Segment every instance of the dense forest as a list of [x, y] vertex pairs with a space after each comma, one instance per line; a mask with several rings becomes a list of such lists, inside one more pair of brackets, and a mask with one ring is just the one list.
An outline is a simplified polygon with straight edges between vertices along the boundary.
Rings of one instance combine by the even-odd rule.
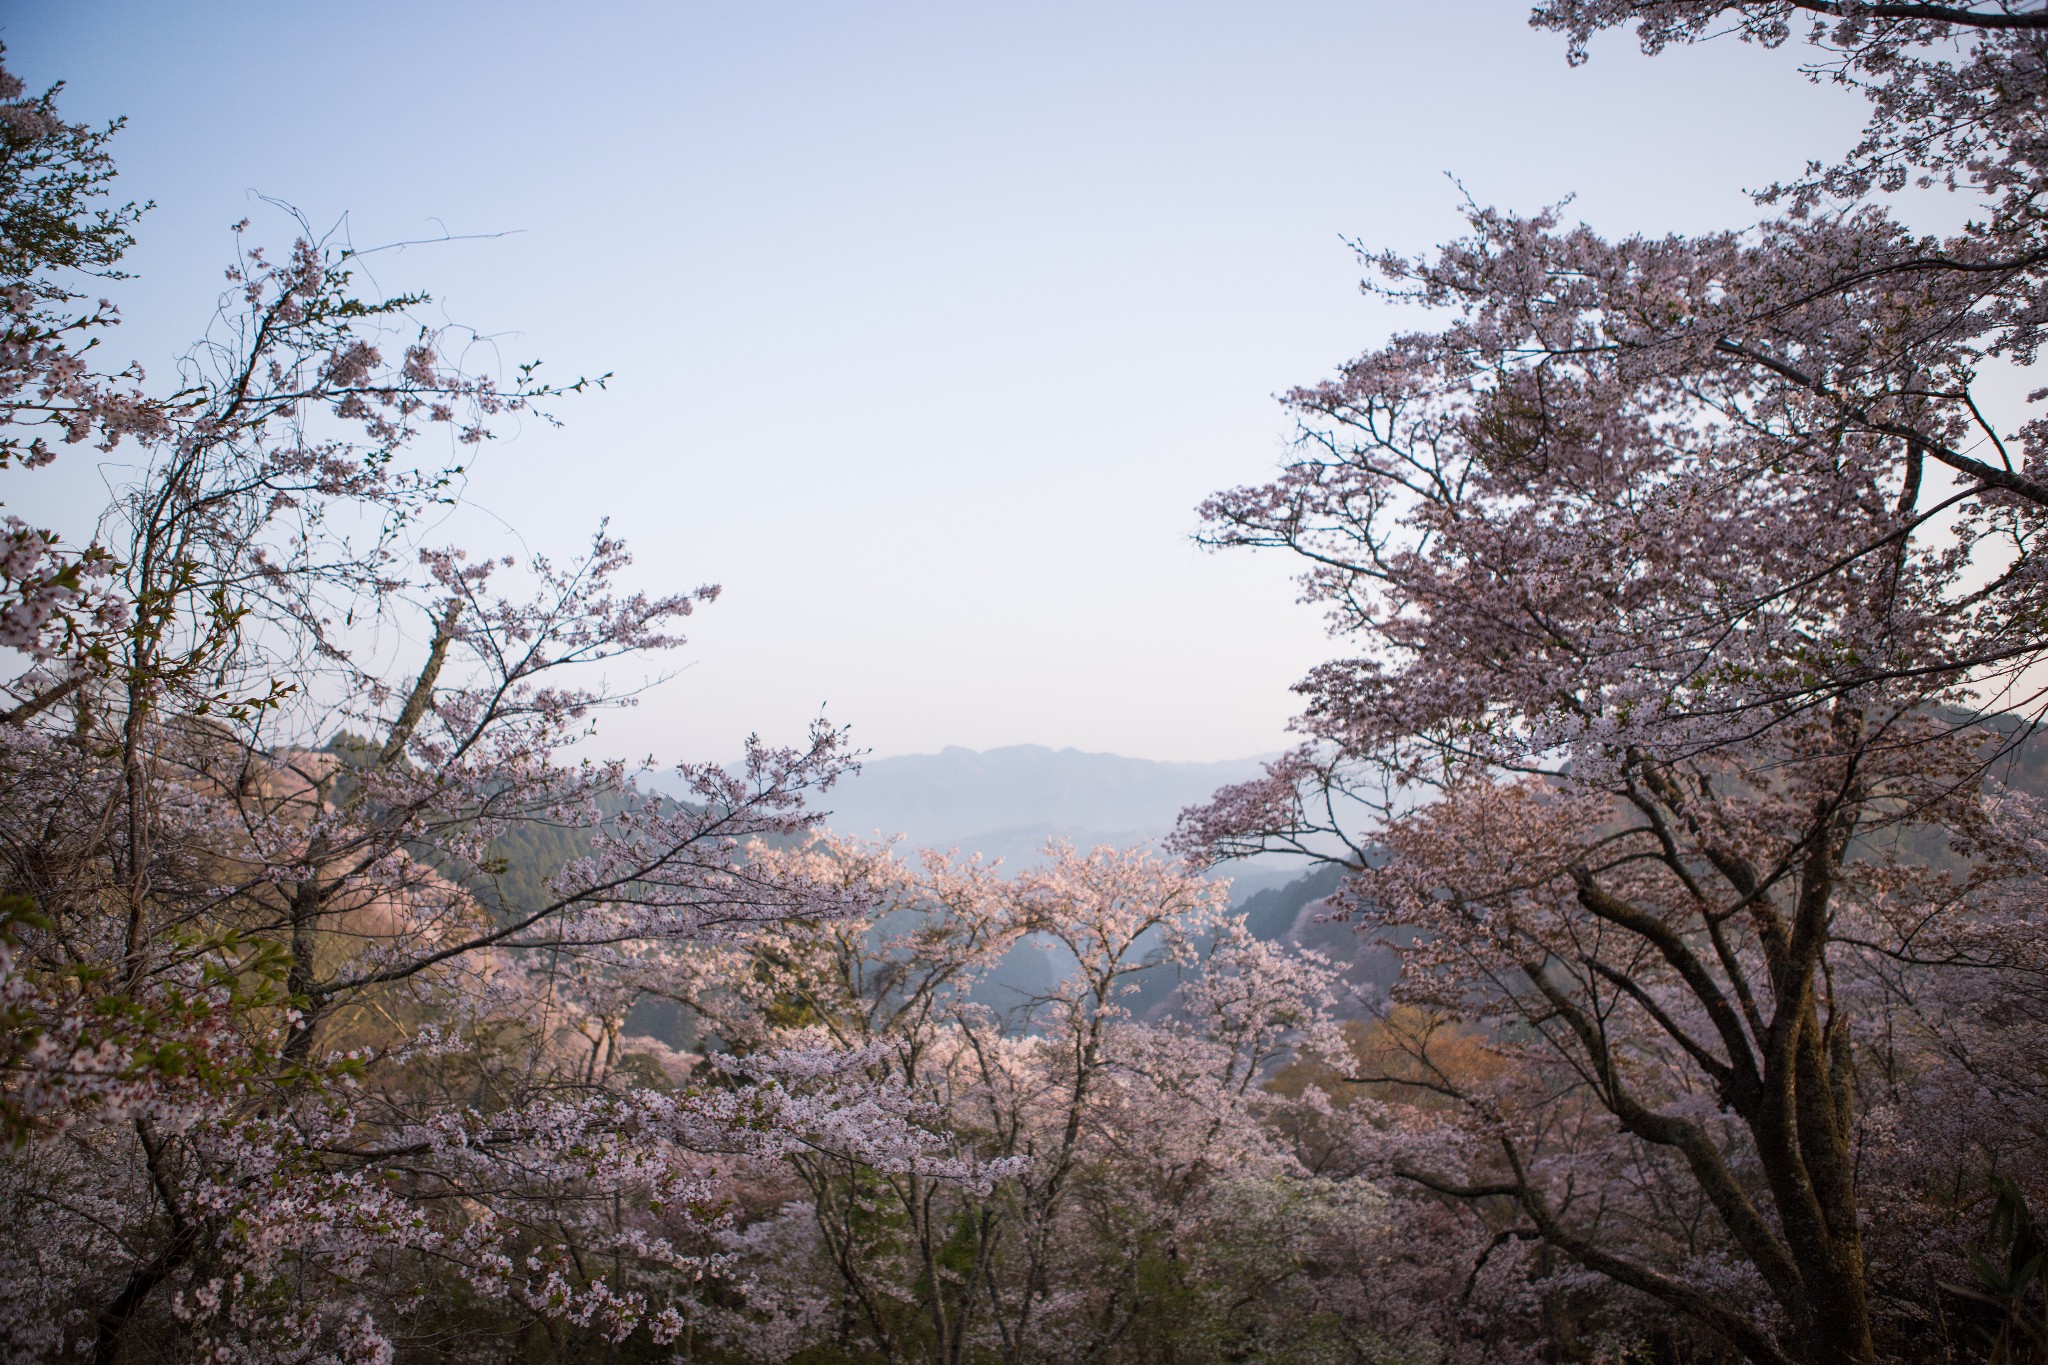
[[[432, 538], [479, 445], [599, 383], [465, 369], [466, 337], [417, 295], [376, 293], [367, 251], [292, 219], [280, 245], [244, 223], [219, 309], [170, 383], [109, 363], [119, 313], [95, 299], [149, 220], [114, 192], [116, 136], [0, 71], [0, 468], [14, 489], [46, 464], [99, 457], [111, 491], [82, 542], [8, 516], [0, 532], [0, 1096], [0, 1352], [9, 1360], [336, 1362], [557, 1361], [1731, 1365], [2048, 1362], [2048, 758], [2043, 746], [2048, 419], [1986, 377], [2032, 370], [2048, 313], [2048, 12], [2031, 1], [1543, 0], [1532, 16], [1577, 62], [1603, 30], [1631, 31], [1647, 55], [1710, 39], [1803, 47], [1808, 73], [1868, 102], [1861, 141], [1756, 196], [1763, 222], [1708, 236], [1609, 239], [1562, 216], [1469, 206], [1465, 235], [1424, 256], [1368, 255], [1369, 287], [1429, 318], [1283, 399], [1299, 433], [1279, 471], [1203, 504], [1202, 541], [1296, 558], [1343, 651], [1300, 682], [1299, 746], [1187, 811], [1162, 846], [1047, 849], [1022, 869], [837, 836], [825, 817], [858, 756], [837, 726], [658, 773], [589, 758], [592, 728], [718, 589], [652, 590], [603, 526], [568, 560]], [[1304, 875], [1231, 904], [1229, 867], [1283, 853]], [[1967, 201], [1961, 226], [1931, 235], [1905, 219], [1920, 192]], [[1026, 946], [1045, 971], [1003, 974]]]

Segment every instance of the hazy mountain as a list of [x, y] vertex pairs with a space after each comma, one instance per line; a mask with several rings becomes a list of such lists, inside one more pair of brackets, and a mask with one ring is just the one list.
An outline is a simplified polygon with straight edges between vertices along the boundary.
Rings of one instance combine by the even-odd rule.
[[[850, 838], [902, 837], [902, 852], [930, 848], [1003, 859], [1010, 873], [1038, 863], [1048, 840], [1063, 839], [1084, 850], [1098, 845], [1129, 846], [1158, 840], [1170, 833], [1182, 808], [1205, 801], [1221, 786], [1259, 776], [1265, 759], [1257, 757], [1206, 763], [1158, 761], [1034, 745], [1019, 745], [979, 751], [951, 745], [938, 753], [865, 759], [860, 772], [843, 780], [813, 802], [833, 832]], [[1272, 866], [1241, 864], [1230, 871], [1237, 897], [1300, 875], [1296, 866], [1275, 859]], [[639, 779], [655, 790], [687, 798], [670, 773], [652, 772]]]
[[1033, 862], [1048, 838], [1063, 837], [1080, 846], [1138, 843], [1166, 835], [1183, 807], [1206, 800], [1218, 787], [1259, 775], [1262, 760], [1252, 758], [1211, 763], [1173, 763], [1021, 744], [979, 752], [954, 746], [937, 753], [869, 759], [858, 775], [841, 783], [823, 801], [831, 828], [844, 835], [902, 834], [912, 847], [957, 848], [1007, 860], [1013, 866]]

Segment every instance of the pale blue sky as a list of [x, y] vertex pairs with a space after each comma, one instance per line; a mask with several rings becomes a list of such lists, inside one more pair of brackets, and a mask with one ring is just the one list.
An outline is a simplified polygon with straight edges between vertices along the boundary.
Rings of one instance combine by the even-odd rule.
[[[611, 392], [564, 407], [565, 431], [530, 430], [489, 450], [469, 491], [534, 547], [569, 552], [608, 513], [650, 588], [722, 581], [728, 595], [697, 622], [687, 669], [607, 730], [609, 748], [678, 756], [726, 754], [747, 729], [791, 735], [822, 701], [878, 754], [1034, 742], [1166, 759], [1215, 760], [1281, 747], [1293, 680], [1331, 648], [1278, 562], [1195, 550], [1193, 504], [1214, 487], [1257, 478], [1280, 458], [1290, 423], [1271, 395], [1320, 375], [1384, 335], [1394, 319], [1359, 293], [1349, 238], [1415, 251], [1457, 230], [1455, 173], [1478, 200], [1529, 209], [1576, 191], [1575, 213], [1606, 230], [1699, 230], [1752, 220], [1743, 190], [1845, 146], [1859, 119], [1855, 101], [1790, 76], [1791, 57], [1728, 44], [1646, 60], [1618, 39], [1578, 71], [1512, 0], [1193, 3], [257, 4], [7, 0], [0, 15], [11, 64], [33, 83], [64, 77], [72, 117], [130, 116], [117, 150], [127, 195], [151, 199], [118, 348], [160, 370], [204, 322], [238, 217], [284, 237], [253, 193], [289, 200], [323, 224], [347, 212], [360, 245], [449, 232], [516, 234], [387, 257], [381, 283], [432, 287], [439, 307], [561, 374], [613, 370]], [[85, 481], [54, 473], [33, 503], [85, 498]], [[481, 517], [461, 529], [479, 542], [502, 534]]]

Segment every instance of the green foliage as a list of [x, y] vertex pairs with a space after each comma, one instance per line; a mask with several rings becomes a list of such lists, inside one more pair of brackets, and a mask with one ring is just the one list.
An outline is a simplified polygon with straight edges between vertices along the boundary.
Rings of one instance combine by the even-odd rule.
[[2048, 1360], [2048, 1244], [2019, 1185], [2001, 1173], [1990, 1178], [1993, 1206], [1988, 1232], [1991, 1255], [1973, 1254], [1971, 1264], [1979, 1282], [1974, 1286], [1947, 1286], [1971, 1311], [1971, 1324], [1988, 1352], [1987, 1365], [2041, 1365]]

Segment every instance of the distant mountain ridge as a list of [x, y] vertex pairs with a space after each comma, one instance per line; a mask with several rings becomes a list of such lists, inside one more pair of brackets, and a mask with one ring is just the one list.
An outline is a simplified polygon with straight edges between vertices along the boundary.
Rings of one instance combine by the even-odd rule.
[[1049, 838], [1064, 838], [1083, 848], [1102, 843], [1125, 845], [1158, 839], [1169, 833], [1182, 808], [1205, 800], [1219, 787], [1259, 775], [1262, 758], [1203, 763], [1158, 761], [1038, 745], [1015, 745], [980, 751], [952, 745], [935, 754], [893, 756], [865, 761], [860, 773], [836, 786], [819, 804], [828, 811], [827, 824], [838, 834], [855, 837], [902, 834], [911, 846], [976, 852], [1017, 865], [1031, 863]]

